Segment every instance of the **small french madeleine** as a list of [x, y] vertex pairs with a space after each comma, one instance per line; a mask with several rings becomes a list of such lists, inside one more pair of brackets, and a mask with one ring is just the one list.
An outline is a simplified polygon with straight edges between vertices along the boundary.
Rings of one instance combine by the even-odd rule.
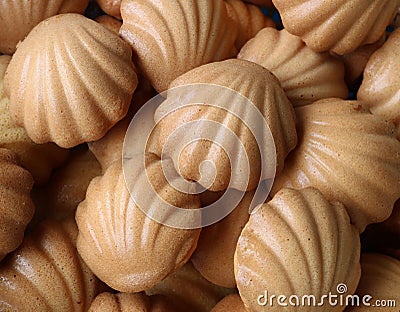
[[230, 294], [222, 299], [211, 311], [212, 312], [245, 312], [249, 311], [245, 308], [245, 306], [243, 302], [238, 294]]
[[340, 56], [340, 57], [344, 63], [345, 67], [345, 78], [348, 83], [353, 83], [362, 75], [369, 60], [372, 54], [381, 47], [384, 43], [386, 39], [386, 34], [380, 38], [381, 39], [374, 43], [361, 46], [354, 51], [344, 55]]
[[246, 3], [241, 0], [225, 0], [226, 5], [228, 14], [238, 25], [238, 34], [235, 42], [235, 46], [239, 49], [250, 39], [254, 37], [259, 31], [265, 27], [275, 27], [275, 25], [271, 18], [267, 17], [261, 10], [260, 8], [254, 5]]
[[[170, 227], [157, 222], [144, 213], [142, 209], [146, 210], [152, 217], [163, 212], [166, 205], [164, 201], [176, 207], [190, 209], [200, 208], [199, 196], [182, 193], [171, 186], [165, 178], [160, 158], [152, 154], [146, 154], [146, 172], [137, 172], [130, 176], [128, 181], [129, 185], [134, 184], [132, 189], [128, 190], [122, 168], [122, 161], [117, 161], [108, 167], [104, 175], [93, 179], [88, 188], [85, 200], [79, 204], [76, 214], [76, 219], [79, 229], [77, 244], [79, 253], [94, 273], [104, 282], [116, 290], [124, 292], [137, 292], [145, 290], [153, 286], [186, 263], [195, 249], [201, 229], [187, 230]], [[158, 198], [149, 197], [151, 190], [147, 188], [147, 181], [163, 201]], [[139, 208], [136, 203], [139, 198], [145, 198], [146, 207]]]
[[34, 205], [31, 199], [30, 194], [34, 181], [30, 173], [21, 167], [18, 163], [16, 154], [7, 149], [0, 148], [0, 197], [1, 201], [0, 210], [0, 261], [10, 252], [16, 249], [22, 243], [26, 226], [32, 218], [34, 213]]
[[[384, 306], [380, 307], [376, 306], [373, 307], [360, 304], [360, 307], [348, 307], [344, 312], [366, 312], [373, 311], [396, 312], [398, 309], [398, 302], [400, 302], [400, 295], [399, 291], [400, 279], [400, 260], [381, 254], [371, 254], [365, 253], [361, 255], [361, 266], [362, 272], [360, 282], [356, 291], [360, 298], [367, 294], [372, 297], [368, 304], [375, 304], [375, 300], [385, 300], [388, 306]], [[388, 300], [394, 300], [397, 307], [393, 306], [390, 307]]]
[[388, 39], [381, 48], [378, 49], [370, 58], [366, 66], [364, 73], [363, 80], [357, 95], [358, 99], [365, 101], [372, 113], [381, 116], [385, 119], [394, 122], [400, 132], [400, 94], [399, 90], [400, 86], [400, 28], [391, 33]]
[[79, 311], [87, 311], [94, 297], [104, 288], [78, 255], [75, 244], [78, 231], [75, 223], [71, 218], [62, 222], [48, 221], [39, 224], [34, 230], [25, 237], [23, 244], [3, 261], [0, 266], [0, 310], [5, 312], [12, 311], [46, 311], [50, 312]]
[[98, 295], [94, 300], [89, 308], [88, 312], [158, 312], [175, 312], [175, 308], [167, 301], [165, 297], [156, 295], [152, 296], [148, 296], [144, 293], [119, 293], [115, 294], [107, 292], [105, 292]]
[[[155, 120], [160, 129], [160, 144], [163, 148], [165, 154], [172, 158], [175, 166], [185, 179], [196, 181], [212, 191], [218, 191], [225, 190], [228, 186], [243, 191], [249, 191], [255, 189], [259, 182], [262, 165], [268, 168], [272, 166], [272, 162], [261, 164], [261, 153], [269, 160], [273, 157], [268, 139], [262, 135], [255, 138], [256, 132], [249, 129], [248, 124], [256, 125], [261, 129], [265, 124], [269, 126], [276, 150], [276, 171], [280, 172], [283, 168], [285, 159], [288, 154], [296, 145], [297, 139], [294, 110], [278, 81], [270, 72], [261, 66], [248, 61], [236, 59], [232, 59], [224, 61], [207, 64], [194, 69], [179, 77], [171, 84], [171, 88], [186, 86], [199, 83], [221, 87], [217, 94], [207, 94], [209, 102], [199, 103], [198, 90], [204, 90], [193, 87], [193, 98], [188, 98], [187, 103], [175, 101], [175, 97], [167, 95], [167, 99], [156, 109]], [[165, 148], [170, 139], [172, 133], [190, 124], [190, 131], [184, 132], [184, 137], [179, 136], [181, 142], [190, 142], [180, 151], [175, 150], [171, 151]], [[211, 161], [215, 167], [215, 180], [214, 173], [210, 169], [200, 173], [200, 164], [205, 161]], [[246, 173], [242, 169], [247, 160], [251, 164], [247, 180]], [[190, 135], [201, 133], [201, 139], [192, 142]], [[234, 140], [223, 133], [228, 128], [235, 136]], [[240, 102], [235, 92], [246, 98], [249, 102]], [[215, 127], [209, 126], [204, 120], [214, 123]], [[219, 138], [223, 138], [221, 146], [216, 143]], [[261, 121], [254, 111], [261, 112]], [[235, 152], [231, 158], [227, 151]], [[261, 175], [262, 180], [270, 178]], [[177, 88], [178, 95], [182, 88]], [[206, 135], [208, 140], [203, 139]]]
[[47, 182], [53, 169], [54, 168], [60, 166], [66, 159], [68, 155], [68, 151], [60, 148], [52, 143], [37, 145], [29, 137], [23, 127], [17, 126], [11, 119], [9, 108], [9, 101], [4, 92], [4, 78], [6, 70], [11, 59], [11, 57], [6, 55], [1, 55], [0, 58], [0, 147], [9, 149], [16, 153], [21, 164], [25, 168], [32, 174], [36, 184], [43, 184]]
[[10, 55], [14, 53], [19, 42], [22, 41], [35, 26], [42, 21], [54, 15], [65, 13], [76, 13], [83, 14], [90, 0], [54, 0], [50, 1], [46, 0], [37, 0], [33, 1], [29, 0], [20, 0], [18, 1], [0, 1], [0, 53], [8, 54]]
[[234, 45], [237, 35], [237, 25], [228, 14], [224, 0], [144, 0], [140, 1], [132, 0], [124, 0], [121, 4], [121, 12], [123, 23], [119, 33], [132, 47], [137, 58], [138, 67], [144, 75], [158, 92], [167, 90], [171, 82], [177, 77], [194, 68], [204, 64], [225, 59], [234, 56], [237, 52]]
[[137, 85], [137, 76], [131, 59], [132, 52], [128, 44], [111, 31], [96, 22], [78, 14], [63, 14], [47, 19], [36, 26], [19, 46], [7, 69], [4, 84], [5, 95], [10, 99], [9, 105], [11, 116], [16, 123], [24, 127], [29, 137], [36, 143], [53, 142], [62, 147], [69, 148], [82, 143], [100, 139], [109, 129], [126, 115], [134, 91]]
[[283, 187], [302, 188], [309, 186], [313, 186], [319, 189], [327, 199], [332, 201], [337, 200], [344, 204], [351, 218], [352, 223], [362, 232], [368, 224], [384, 221], [390, 216], [395, 202], [400, 196], [400, 142], [394, 125], [377, 116], [371, 114], [362, 101], [347, 101], [339, 99], [326, 99], [296, 109], [297, 124], [299, 143], [287, 159], [283, 172], [276, 177], [272, 190], [273, 195]]
[[274, 5], [278, 10], [281, 16], [284, 27], [291, 33], [298, 36], [312, 49], [317, 52], [330, 51], [340, 55], [350, 53], [362, 45], [376, 42], [384, 34], [386, 26], [392, 21], [400, 4], [397, 0], [334, 0], [330, 1], [312, 0], [273, 0]]
[[101, 166], [94, 156], [90, 151], [80, 151], [78, 150], [73, 153], [67, 163], [62, 167], [56, 170], [50, 179], [48, 184], [42, 189], [44, 200], [42, 210], [42, 214], [47, 218], [51, 217], [60, 220], [66, 217], [73, 217], [79, 203], [85, 199], [86, 191], [91, 180], [97, 176], [101, 176]]
[[279, 31], [271, 27], [267, 27], [258, 32], [256, 36], [248, 41], [242, 48], [238, 54], [238, 58], [247, 60], [258, 64], [264, 67], [273, 73], [279, 80], [288, 98], [295, 107], [310, 104], [317, 100], [330, 97], [347, 98], [348, 90], [344, 78], [344, 63], [327, 53], [318, 53], [308, 48], [300, 38], [291, 34], [285, 29]]
[[234, 289], [230, 289], [218, 286], [207, 281], [194, 267], [191, 262], [187, 262], [184, 266], [150, 289], [145, 292], [149, 295], [163, 295], [176, 307], [175, 312], [185, 312], [189, 311], [194, 312], [208, 312], [225, 296], [235, 291]]
[[[343, 204], [336, 202], [328, 202], [318, 190], [313, 188], [308, 188], [300, 190], [283, 189], [277, 193], [271, 201], [260, 206], [251, 216], [239, 238], [235, 255], [235, 275], [240, 296], [249, 311], [281, 311], [282, 307], [276, 304], [271, 305], [269, 299], [265, 297], [265, 290], [271, 296], [277, 296], [282, 295], [288, 298], [293, 295], [301, 296], [306, 295], [313, 295], [318, 298], [331, 292], [336, 295], [337, 284], [344, 283], [348, 286], [348, 295], [355, 292], [360, 276], [360, 242], [358, 230], [350, 223], [350, 219]], [[343, 311], [344, 307], [325, 304], [323, 307], [307, 307], [302, 311]], [[298, 311], [298, 307], [288, 305], [284, 311]], [[266, 305], [258, 298], [263, 294]]]
[[208, 280], [213, 283], [228, 288], [232, 288], [236, 287], [236, 282], [234, 274], [234, 257], [237, 241], [243, 228], [249, 219], [249, 207], [254, 195], [254, 191], [250, 191], [245, 194], [241, 201], [230, 214], [220, 221], [202, 229], [197, 247], [191, 258], [191, 260], [196, 269]]

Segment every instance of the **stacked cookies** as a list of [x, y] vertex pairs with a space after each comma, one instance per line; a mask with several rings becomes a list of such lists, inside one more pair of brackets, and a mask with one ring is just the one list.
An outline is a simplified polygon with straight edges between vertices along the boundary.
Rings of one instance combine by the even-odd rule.
[[[381, 311], [395, 311], [400, 299], [398, 288], [400, 281], [400, 37], [398, 25], [399, 0], [269, 1], [215, 0], [24, 1], [0, 3], [0, 215], [0, 311], [8, 311], [320, 311], [370, 311], [370, 306], [380, 306]], [[277, 28], [272, 18], [280, 15], [283, 28]]]

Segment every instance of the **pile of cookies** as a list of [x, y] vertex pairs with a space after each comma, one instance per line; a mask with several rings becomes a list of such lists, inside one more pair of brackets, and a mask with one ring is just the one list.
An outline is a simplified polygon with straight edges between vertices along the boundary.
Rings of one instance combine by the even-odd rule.
[[[0, 1], [0, 311], [299, 311], [399, 311], [400, 301], [400, 39], [398, 0], [290, 0], [98, 0]], [[225, 212], [219, 202], [228, 192], [241, 195], [218, 222], [204, 223], [206, 207]], [[155, 95], [164, 99], [147, 120], [137, 118]], [[173, 227], [170, 222], [177, 217], [169, 208], [173, 207], [197, 226]], [[223, 91], [209, 94], [206, 101], [196, 98], [196, 88], [207, 85]], [[174, 91], [190, 87], [192, 91], [179, 95], [182, 103], [175, 102]], [[240, 107], [229, 95], [235, 94], [251, 103]], [[137, 149], [142, 141], [146, 143], [141, 153], [129, 155], [131, 146]], [[125, 170], [127, 164], [143, 164], [143, 170]], [[127, 139], [131, 126], [141, 130]], [[224, 108], [213, 104], [215, 98], [225, 102]], [[170, 142], [178, 131], [185, 133], [180, 139]], [[262, 127], [253, 115], [254, 108], [262, 120]], [[153, 129], [149, 136], [145, 133], [149, 121]], [[279, 14], [283, 28], [272, 17]], [[370, 295], [369, 301], [352, 301]], [[263, 200], [252, 206], [261, 193]], [[266, 190], [258, 188], [268, 182]]]

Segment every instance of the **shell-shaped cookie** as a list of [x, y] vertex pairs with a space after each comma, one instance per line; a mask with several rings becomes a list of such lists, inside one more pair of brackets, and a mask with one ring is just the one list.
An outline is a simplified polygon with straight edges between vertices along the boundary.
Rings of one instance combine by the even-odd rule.
[[400, 78], [399, 74], [400, 70], [400, 29], [396, 29], [389, 37], [382, 47], [375, 52], [370, 58], [366, 66], [364, 73], [363, 80], [357, 95], [359, 99], [365, 101], [373, 114], [379, 115], [386, 119], [395, 123], [400, 132]]
[[99, 140], [88, 143], [89, 149], [95, 156], [101, 165], [103, 173], [115, 161], [122, 161], [123, 145], [126, 133], [130, 123], [133, 117], [136, 113], [150, 98], [154, 96], [153, 91], [147, 88], [147, 86], [140, 85], [133, 95], [132, 102], [127, 115], [106, 133], [106, 135]]
[[85, 199], [86, 191], [91, 180], [97, 176], [101, 176], [101, 166], [94, 156], [90, 151], [76, 151], [64, 166], [55, 171], [47, 185], [42, 190], [45, 200], [45, 201], [42, 213], [46, 215], [46, 217], [51, 217], [60, 220], [68, 216], [74, 216], [76, 210], [79, 203]]
[[148, 296], [144, 293], [120, 293], [114, 294], [105, 292], [98, 295], [92, 303], [88, 311], [89, 312], [160, 312], [172, 312], [176, 310], [169, 304], [165, 297], [156, 295], [154, 296]]
[[272, 195], [283, 187], [301, 188], [311, 186], [318, 188], [329, 200], [337, 200], [343, 203], [346, 207], [353, 223], [362, 232], [368, 224], [383, 221], [390, 216], [394, 203], [400, 196], [400, 143], [396, 137], [396, 132], [393, 125], [377, 116], [372, 115], [366, 108], [361, 101], [347, 101], [336, 99], [328, 99], [316, 102], [311, 105], [301, 107], [296, 109], [296, 115], [298, 122], [299, 144], [286, 161], [284, 171], [276, 177], [272, 191]]
[[25, 0], [20, 1], [1, 1], [0, 6], [0, 53], [8, 54], [12, 54], [15, 52], [18, 42], [23, 40], [34, 27], [43, 20], [55, 15], [65, 13], [78, 13], [83, 14], [90, 0], [54, 0], [50, 1], [46, 0], [37, 0], [33, 1]]
[[189, 311], [194, 312], [208, 312], [225, 296], [235, 291], [233, 289], [229, 289], [218, 286], [207, 281], [194, 267], [191, 262], [187, 262], [184, 266], [152, 288], [145, 292], [149, 295], [164, 295], [176, 308], [176, 312], [185, 312]]
[[[79, 204], [76, 216], [79, 229], [79, 233], [77, 246], [80, 254], [88, 265], [99, 278], [114, 289], [125, 292], [137, 292], [150, 288], [188, 261], [196, 245], [201, 229], [191, 230], [185, 230], [169, 227], [154, 221], [141, 210], [132, 198], [147, 197], [152, 193], [146, 187], [145, 179], [150, 179], [149, 181], [161, 198], [176, 207], [187, 208], [200, 208], [199, 196], [181, 193], [168, 184], [164, 176], [161, 161], [154, 155], [149, 154], [146, 158], [147, 163], [146, 172], [141, 172], [136, 176], [129, 177], [135, 184], [129, 193], [124, 177], [121, 162], [114, 162], [106, 171], [104, 175], [93, 179], [88, 188], [85, 200]], [[148, 213], [162, 212], [164, 207], [154, 198], [146, 198]]]
[[47, 19], [36, 26], [19, 46], [10, 63], [5, 76], [5, 93], [10, 99], [9, 105], [12, 118], [20, 125], [24, 126], [30, 138], [36, 143], [54, 142], [59, 146], [69, 148], [81, 143], [100, 139], [111, 127], [124, 117], [128, 110], [132, 96], [137, 84], [137, 78], [131, 58], [132, 54], [130, 46], [115, 34], [97, 23], [81, 15], [75, 14], [64, 14]]
[[68, 155], [67, 151], [58, 147], [52, 143], [38, 145], [32, 142], [23, 127], [17, 126], [11, 119], [9, 110], [8, 99], [4, 94], [3, 90], [4, 82], [4, 76], [8, 65], [11, 59], [11, 56], [2, 55], [0, 58], [0, 147], [9, 149], [16, 153], [21, 164], [24, 167], [32, 174], [36, 183], [43, 184], [47, 181], [53, 168], [59, 166], [64, 162]]
[[[253, 103], [235, 101], [239, 98], [223, 88], [214, 94], [210, 94], [207, 100], [212, 101], [201, 104], [197, 104], [199, 100], [198, 95], [188, 99], [189, 103], [179, 102], [169, 98], [159, 106], [155, 114], [155, 119], [160, 127], [160, 145], [164, 147], [170, 138], [170, 134], [190, 123], [190, 131], [184, 132], [179, 141], [188, 144], [180, 151], [174, 150], [170, 152], [164, 148], [164, 152], [173, 159], [176, 168], [185, 179], [197, 181], [205, 187], [212, 191], [226, 190], [230, 182], [232, 188], [244, 191], [254, 189], [259, 183], [262, 166], [259, 148], [267, 159], [271, 159], [271, 146], [266, 138], [250, 129], [248, 125], [257, 125], [260, 129], [266, 124], [270, 129], [276, 149], [276, 171], [280, 172], [283, 168], [285, 156], [295, 147], [297, 140], [293, 108], [281, 87], [278, 80], [266, 69], [254, 63], [237, 59], [233, 59], [204, 65], [190, 71], [176, 79], [170, 87], [177, 87], [200, 83], [205, 83], [225, 87], [238, 93]], [[215, 172], [208, 170], [200, 171], [200, 164], [205, 161], [211, 161], [215, 167]], [[191, 136], [200, 132], [203, 139], [203, 133], [209, 138], [191, 142]], [[247, 173], [242, 169], [247, 161], [251, 164], [247, 181], [245, 176]], [[234, 140], [223, 133], [227, 128], [236, 135]], [[215, 122], [215, 127], [203, 122], [203, 120]], [[256, 118], [255, 110], [261, 113], [261, 119]], [[193, 95], [200, 91], [193, 85]], [[225, 138], [220, 146], [217, 142], [221, 137]], [[262, 180], [270, 177], [261, 176]], [[226, 104], [226, 110], [221, 103]], [[271, 166], [269, 162], [265, 167]], [[181, 106], [193, 103], [193, 105]]]
[[229, 288], [236, 287], [233, 262], [237, 241], [243, 228], [249, 219], [249, 207], [254, 195], [254, 191], [246, 193], [241, 201], [230, 214], [220, 221], [202, 229], [197, 247], [191, 258], [191, 260], [197, 270], [208, 280], [214, 284]]
[[102, 10], [109, 15], [121, 19], [121, 11], [120, 13], [121, 1], [123, 0], [96, 0], [96, 1]]
[[386, 26], [391, 22], [399, 6], [398, 0], [337, 0], [330, 1], [310, 0], [273, 0], [274, 4], [280, 13], [284, 27], [291, 33], [300, 37], [309, 47], [315, 51], [320, 52], [329, 50], [341, 55], [352, 52], [361, 45], [368, 44], [375, 42], [384, 34]]
[[323, 98], [336, 97], [345, 99], [348, 94], [348, 90], [344, 80], [344, 65], [340, 60], [335, 58], [328, 53], [317, 53], [308, 48], [300, 38], [289, 33], [284, 29], [280, 31], [269, 27], [259, 31], [256, 36], [245, 44], [239, 53], [238, 58], [254, 62], [264, 67], [273, 73], [279, 80], [289, 99], [294, 106], [299, 106], [309, 104]]
[[156, 90], [160, 92], [167, 90], [171, 82], [180, 75], [198, 66], [215, 61], [219, 61], [236, 55], [234, 44], [237, 34], [237, 26], [227, 13], [226, 6], [223, 0], [206, 0], [202, 1], [192, 0], [146, 0], [142, 1], [126, 0], [121, 3], [121, 11], [123, 22], [120, 32], [121, 36], [132, 45], [140, 69]]
[[400, 260], [381, 254], [361, 254], [361, 266], [362, 272], [360, 281], [356, 293], [361, 298], [367, 294], [373, 298], [366, 303], [375, 304], [375, 300], [380, 300], [388, 306], [375, 306], [373, 307], [360, 304], [360, 307], [349, 307], [344, 311], [365, 312], [374, 311], [395, 312], [399, 307], [395, 308], [400, 300], [399, 286], [400, 284]]
[[239, 49], [250, 39], [254, 37], [259, 31], [265, 27], [275, 27], [275, 25], [271, 18], [267, 17], [261, 10], [261, 9], [254, 5], [245, 3], [241, 0], [225, 0], [226, 5], [228, 13], [231, 17], [238, 25], [238, 34], [235, 42], [235, 46]]
[[357, 78], [359, 78], [363, 72], [372, 54], [383, 45], [386, 39], [385, 34], [381, 39], [374, 43], [361, 46], [354, 51], [344, 55], [340, 57], [344, 63], [345, 67], [345, 77], [347, 82], [351, 84], [355, 82]]
[[51, 312], [58, 311], [87, 311], [93, 299], [101, 289], [99, 281], [87, 267], [78, 254], [75, 244], [78, 231], [75, 223], [71, 219], [61, 223], [53, 221], [46, 221], [38, 225], [36, 229], [26, 236], [22, 245], [5, 259], [0, 268], [0, 311], [47, 311]]
[[238, 294], [232, 294], [223, 298], [211, 311], [212, 312], [247, 312], [243, 302]]
[[108, 15], [102, 15], [95, 18], [95, 21], [102, 25], [108, 29], [119, 35], [119, 30], [122, 25], [122, 22], [119, 20]]
[[[329, 293], [337, 294], [337, 285], [343, 283], [347, 285], [349, 295], [355, 292], [360, 276], [360, 242], [358, 230], [350, 223], [349, 217], [344, 206], [338, 202], [329, 203], [318, 190], [313, 188], [308, 188], [300, 190], [283, 189], [275, 195], [271, 201], [259, 207], [251, 216], [239, 238], [235, 255], [235, 274], [240, 295], [246, 307], [252, 311], [281, 311], [282, 307], [278, 305], [271, 306], [264, 291], [268, 291], [269, 296], [275, 295], [292, 296], [314, 295], [317, 299]], [[306, 311], [342, 311], [344, 307], [324, 305], [323, 310], [310, 308]], [[285, 311], [298, 311], [296, 306], [287, 306]]]
[[10, 252], [17, 248], [21, 243], [23, 239], [26, 226], [32, 218], [34, 213], [34, 205], [31, 199], [30, 194], [33, 184], [33, 179], [30, 173], [21, 167], [18, 163], [15, 154], [8, 149], [0, 148], [0, 233], [0, 261]]

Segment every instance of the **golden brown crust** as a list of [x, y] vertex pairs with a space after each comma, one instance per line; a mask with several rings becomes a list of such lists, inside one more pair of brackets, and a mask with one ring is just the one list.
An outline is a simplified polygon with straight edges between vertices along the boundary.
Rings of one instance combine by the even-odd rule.
[[254, 62], [264, 67], [272, 72], [279, 80], [287, 96], [294, 106], [300, 106], [312, 103], [320, 99], [332, 97], [347, 98], [348, 90], [344, 80], [344, 65], [340, 60], [336, 59], [328, 53], [317, 53], [308, 48], [300, 38], [289, 33], [284, 29], [280, 31], [269, 27], [259, 31], [255, 37], [247, 42], [238, 54], [238, 58]]
[[276, 177], [272, 191], [272, 195], [283, 187], [292, 187], [297, 189], [309, 186], [317, 187], [329, 200], [337, 200], [343, 203], [346, 207], [353, 223], [362, 232], [368, 224], [384, 221], [390, 216], [394, 203], [400, 196], [400, 188], [395, 186], [400, 182], [400, 145], [394, 125], [370, 113], [362, 101], [346, 101], [338, 99], [329, 99], [316, 102], [311, 105], [300, 107], [295, 110], [298, 121], [299, 144], [286, 161], [284, 171]]
[[22, 243], [26, 226], [32, 218], [34, 213], [34, 205], [31, 199], [30, 194], [33, 184], [33, 179], [30, 173], [21, 167], [18, 163], [16, 154], [7, 149], [0, 148], [0, 261], [10, 252], [16, 249]]
[[[365, 294], [372, 296], [370, 304], [375, 304], [375, 300], [379, 300], [383, 303], [384, 299], [388, 305], [390, 303], [386, 300], [395, 300], [397, 305], [400, 300], [400, 294], [398, 290], [400, 283], [400, 260], [380, 254], [361, 254], [361, 261], [362, 275], [356, 292], [362, 299]], [[359, 307], [348, 307], [345, 311], [363, 312], [376, 311], [380, 311], [384, 312], [389, 311], [396, 311], [397, 308], [388, 306], [380, 307], [376, 306], [374, 307], [362, 305]]]
[[228, 16], [224, 0], [206, 0], [202, 1], [188, 0], [148, 0], [142, 1], [126, 0], [122, 2], [121, 9], [123, 24], [120, 30], [120, 34], [132, 47], [137, 58], [138, 67], [144, 75], [158, 92], [166, 91], [174, 79], [187, 71], [204, 64], [225, 59], [236, 55], [234, 44], [237, 32], [237, 24]]
[[259, 31], [265, 27], [275, 27], [273, 20], [265, 15], [261, 10], [261, 9], [254, 5], [246, 3], [241, 0], [225, 0], [226, 5], [228, 14], [238, 25], [238, 34], [235, 42], [235, 46], [239, 49], [250, 39], [254, 37]]
[[68, 220], [63, 222], [47, 221], [42, 223], [26, 237], [22, 245], [5, 259], [0, 268], [0, 311], [7, 311], [87, 311], [92, 301], [100, 289], [99, 281], [87, 267], [78, 254], [75, 245], [77, 233], [77, 227], [73, 220]]
[[370, 109], [372, 113], [380, 116], [392, 122], [396, 125], [398, 131], [400, 132], [400, 94], [399, 90], [400, 86], [400, 29], [396, 29], [389, 37], [382, 47], [377, 50], [369, 59], [364, 72], [363, 81], [357, 95], [359, 99], [364, 101]]
[[[160, 145], [164, 147], [171, 133], [192, 121], [197, 123], [191, 127], [200, 132], [210, 129], [197, 121], [203, 119], [218, 123], [229, 129], [237, 136], [238, 140], [227, 141], [224, 148], [230, 151], [236, 151], [233, 157], [236, 159], [229, 159], [229, 155], [216, 143], [218, 132], [214, 133], [215, 139], [211, 140], [198, 140], [189, 144], [183, 149], [178, 158], [173, 155], [167, 155], [172, 157], [175, 165], [185, 179], [199, 181], [200, 176], [206, 183], [210, 183], [209, 190], [218, 191], [226, 189], [229, 185], [232, 171], [231, 187], [244, 191], [253, 190], [259, 183], [261, 166], [259, 148], [258, 144], [247, 124], [260, 122], [256, 119], [248, 120], [242, 120], [250, 110], [246, 105], [237, 106], [233, 103], [229, 110], [240, 109], [241, 119], [230, 111], [219, 106], [210, 106], [216, 103], [206, 103], [190, 105], [182, 107], [172, 97], [172, 103], [168, 103], [168, 96], [166, 101], [162, 103], [155, 113], [155, 119], [160, 127]], [[288, 100], [277, 79], [266, 69], [254, 63], [237, 59], [232, 59], [204, 65], [190, 71], [179, 77], [172, 83], [171, 87], [185, 86], [197, 83], [205, 83], [225, 87], [235, 91], [248, 99], [261, 113], [270, 129], [276, 148], [276, 171], [280, 172], [283, 168], [285, 156], [296, 146], [297, 138], [295, 127], [295, 118], [292, 105]], [[200, 164], [205, 160], [212, 161], [215, 166], [216, 176], [213, 180], [213, 173], [209, 172], [200, 173]], [[221, 92], [212, 98], [225, 103], [232, 103], [231, 92]], [[244, 178], [240, 167], [242, 163], [248, 160], [250, 164], [249, 181]], [[266, 143], [261, 146], [263, 154], [273, 158], [270, 153], [270, 145]], [[163, 117], [163, 109], [172, 112]], [[241, 150], [238, 141], [242, 143], [245, 148]], [[185, 143], [190, 141], [186, 138], [181, 138]]]
[[108, 15], [102, 15], [95, 18], [95, 21], [102, 25], [108, 29], [119, 35], [119, 30], [122, 25], [122, 22], [119, 20], [115, 18]]
[[165, 296], [176, 308], [175, 312], [185, 312], [189, 311], [194, 312], [208, 312], [226, 295], [234, 292], [234, 289], [229, 289], [218, 286], [207, 281], [194, 267], [190, 261], [184, 266], [152, 288], [146, 291], [147, 294], [152, 295], [159, 294]]
[[54, 15], [65, 13], [76, 13], [83, 14], [90, 0], [54, 0], [50, 1], [46, 0], [39, 0], [31, 1], [23, 0], [21, 1], [2, 1], [0, 4], [0, 53], [8, 54], [10, 55], [14, 53], [19, 42], [24, 40], [24, 39], [33, 28], [42, 21]]
[[12, 118], [20, 125], [24, 126], [30, 138], [36, 143], [54, 142], [59, 146], [69, 148], [81, 143], [99, 139], [115, 124], [126, 115], [134, 91], [137, 85], [137, 78], [131, 58], [131, 49], [121, 38], [92, 20], [77, 14], [63, 14], [48, 19], [37, 25], [19, 47], [11, 61], [5, 76], [5, 93], [10, 99], [9, 105]]
[[154, 296], [148, 296], [144, 293], [119, 293], [115, 294], [109, 293], [100, 293], [95, 299], [92, 303], [88, 312], [172, 312], [176, 310], [169, 303], [165, 297], [156, 295]]
[[215, 284], [228, 288], [232, 288], [236, 287], [233, 262], [237, 241], [242, 230], [249, 218], [249, 207], [254, 195], [254, 191], [246, 193], [241, 201], [231, 213], [222, 220], [216, 223], [202, 229], [197, 247], [191, 259], [195, 267], [206, 279]]
[[161, 214], [166, 205], [155, 198], [148, 198], [150, 192], [146, 184], [148, 177], [151, 184], [162, 199], [174, 206], [184, 208], [200, 208], [199, 196], [184, 194], [179, 192], [169, 185], [164, 176], [160, 161], [155, 155], [147, 155], [146, 159], [147, 163], [146, 172], [139, 172], [129, 177], [134, 185], [129, 193], [122, 170], [122, 162], [114, 162], [106, 171], [104, 175], [93, 179], [88, 188], [85, 200], [79, 204], [76, 214], [76, 219], [79, 227], [78, 248], [81, 255], [89, 266], [101, 280], [116, 290], [127, 292], [137, 292], [150, 288], [187, 262], [195, 247], [200, 233], [200, 229], [190, 230], [184, 230], [165, 226], [151, 219], [139, 208], [132, 198], [146, 197], [146, 206], [142, 209], [149, 209], [149, 213]]
[[0, 57], [0, 147], [9, 149], [17, 154], [20, 164], [30, 172], [37, 184], [43, 184], [47, 182], [53, 168], [57, 167], [65, 161], [68, 155], [68, 151], [60, 148], [52, 143], [37, 145], [28, 136], [24, 128], [16, 125], [11, 119], [9, 108], [9, 101], [3, 92], [4, 78], [5, 73], [11, 58], [10, 56], [2, 55]]
[[317, 52], [327, 51], [329, 50], [337, 54], [341, 55], [349, 53], [355, 50], [360, 46], [378, 41], [385, 31], [386, 26], [391, 22], [394, 17], [399, 6], [398, 0], [335, 0], [331, 1], [309, 0], [272, 0], [281, 15], [283, 24], [289, 32], [300, 37], [310, 48]]
[[[271, 201], [259, 207], [251, 216], [239, 238], [235, 255], [235, 275], [240, 295], [246, 307], [252, 311], [263, 311], [267, 308], [272, 311], [279, 311], [282, 307], [278, 305], [271, 306], [267, 298], [267, 306], [258, 303], [260, 295], [265, 297], [265, 290], [271, 296], [277, 296], [282, 295], [288, 298], [292, 295], [313, 295], [318, 298], [331, 292], [336, 293], [337, 285], [344, 282], [348, 288], [348, 294], [353, 294], [356, 289], [360, 276], [360, 243], [359, 234], [356, 228], [350, 224], [350, 219], [344, 206], [338, 202], [329, 203], [317, 189], [310, 188], [299, 190], [283, 189], [275, 195]], [[339, 311], [337, 306], [330, 306], [324, 305], [324, 311]], [[297, 311], [297, 307], [288, 306], [286, 311]]]

